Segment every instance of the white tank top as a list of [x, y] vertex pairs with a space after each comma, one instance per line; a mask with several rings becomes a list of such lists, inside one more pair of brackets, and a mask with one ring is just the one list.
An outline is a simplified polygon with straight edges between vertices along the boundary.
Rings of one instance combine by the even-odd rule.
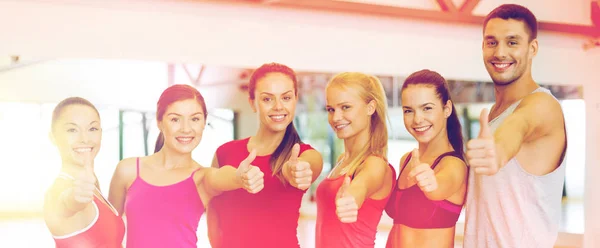
[[[511, 248], [552, 248], [556, 242], [561, 214], [561, 201], [565, 175], [564, 159], [559, 167], [552, 172], [542, 176], [533, 175], [525, 171], [514, 156], [510, 161], [493, 176], [475, 175], [474, 170], [470, 170], [466, 207], [464, 241], [464, 248], [490, 248], [494, 247]], [[492, 132], [512, 113], [519, 104], [520, 100], [513, 104], [501, 114], [489, 123]], [[549, 90], [540, 87], [531, 93], [542, 92], [552, 95]]]

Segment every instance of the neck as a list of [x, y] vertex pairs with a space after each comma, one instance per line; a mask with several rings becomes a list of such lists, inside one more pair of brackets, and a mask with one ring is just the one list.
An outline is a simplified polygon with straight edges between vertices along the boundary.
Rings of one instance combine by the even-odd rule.
[[191, 153], [178, 153], [166, 147], [165, 147], [155, 154], [156, 155], [160, 165], [166, 169], [173, 169], [182, 168], [190, 166], [193, 162], [192, 158]]
[[281, 143], [285, 135], [285, 130], [281, 131], [275, 132], [261, 125], [258, 130], [255, 136], [251, 137], [249, 143], [249, 149], [257, 149], [257, 154], [261, 155], [265, 155], [272, 154]]
[[495, 105], [501, 108], [504, 106], [509, 105], [523, 98], [529, 94], [539, 86], [536, 84], [531, 75], [530, 71], [523, 75], [518, 79], [508, 85], [494, 85], [495, 93], [495, 99], [496, 97]]
[[423, 143], [419, 142], [419, 153], [421, 158], [430, 159], [434, 159], [438, 157], [442, 154], [454, 150], [448, 138], [447, 131], [445, 128], [439, 132], [439, 134], [427, 143]]
[[354, 158], [354, 156], [358, 155], [361, 151], [363, 149], [369, 145], [368, 143], [370, 139], [370, 127], [368, 127], [353, 136], [345, 139], [344, 140], [344, 149], [345, 157], [346, 159], [350, 159]]

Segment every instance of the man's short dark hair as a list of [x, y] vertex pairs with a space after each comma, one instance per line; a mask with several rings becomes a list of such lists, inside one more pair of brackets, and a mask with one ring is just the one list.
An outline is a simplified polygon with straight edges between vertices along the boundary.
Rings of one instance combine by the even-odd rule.
[[499, 6], [493, 10], [488, 14], [484, 20], [483, 28], [485, 28], [490, 19], [496, 18], [500, 18], [505, 20], [512, 19], [522, 21], [526, 24], [527, 30], [529, 34], [529, 42], [537, 38], [537, 20], [534, 14], [527, 8], [523, 6], [515, 4], [504, 4]]

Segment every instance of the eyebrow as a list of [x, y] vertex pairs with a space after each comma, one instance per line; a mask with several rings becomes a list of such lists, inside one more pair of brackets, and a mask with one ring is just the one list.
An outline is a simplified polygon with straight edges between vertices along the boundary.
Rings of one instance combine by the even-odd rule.
[[[262, 92], [259, 94], [263, 95], [261, 94], [272, 95], [276, 95], [271, 93], [266, 92]], [[290, 90], [288, 91], [283, 93], [280, 95], [284, 95], [286, 94], [294, 92], [292, 91], [294, 90]]]
[[[508, 39], [522, 39], [522, 36], [518, 35], [509, 35], [505, 37]], [[496, 37], [492, 35], [487, 35], [483, 38], [487, 40], [488, 39], [496, 39]]]
[[[172, 115], [178, 116], [182, 116], [181, 114], [175, 113], [168, 113], [167, 116]], [[199, 114], [203, 114], [203, 112], [198, 112], [194, 113], [191, 115], [190, 116], [198, 115]]]
[[[345, 105], [350, 105], [350, 103], [348, 102], [342, 102], [337, 104], [336, 105], [336, 106]], [[327, 108], [333, 107], [330, 105], [326, 105], [326, 109]]]
[[[429, 105], [434, 105], [435, 107], [435, 104], [431, 102], [429, 102], [419, 105], [419, 107], [423, 107]], [[404, 108], [408, 108], [411, 109], [411, 107], [407, 106], [403, 106], [405, 105], [401, 106]]]
[[[64, 126], [72, 125], [77, 126], [79, 126], [75, 123], [69, 122], [67, 123], [65, 123]], [[98, 123], [98, 121], [93, 121], [88, 125], [91, 125], [95, 123]]]

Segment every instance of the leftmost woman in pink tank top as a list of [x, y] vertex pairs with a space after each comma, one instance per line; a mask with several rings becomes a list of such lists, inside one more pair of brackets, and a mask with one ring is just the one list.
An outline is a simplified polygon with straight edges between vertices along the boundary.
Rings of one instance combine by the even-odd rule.
[[62, 162], [61, 172], [46, 194], [44, 202], [44, 220], [55, 242], [57, 248], [74, 248], [103, 247], [110, 248], [121, 247], [125, 229], [123, 221], [111, 204], [101, 195], [94, 172], [94, 159], [100, 149], [102, 134], [99, 112], [87, 99], [72, 97], [63, 100], [55, 108], [52, 115], [50, 138], [52, 142], [59, 150]]
[[187, 248], [197, 246], [197, 228], [201, 217], [212, 198], [222, 192], [242, 188], [251, 193], [257, 193], [264, 187], [263, 174], [256, 166], [251, 165], [257, 152], [252, 151], [236, 168], [232, 166], [224, 166], [218, 169], [201, 167], [192, 157], [192, 151], [199, 145], [206, 122], [207, 110], [203, 97], [195, 88], [187, 85], [173, 85], [164, 90], [158, 101], [156, 114], [158, 127], [160, 131], [154, 154], [143, 157], [126, 158], [119, 163], [112, 178], [109, 195], [110, 202], [114, 204], [119, 214], [123, 214], [127, 224], [126, 248], [169, 247]]

